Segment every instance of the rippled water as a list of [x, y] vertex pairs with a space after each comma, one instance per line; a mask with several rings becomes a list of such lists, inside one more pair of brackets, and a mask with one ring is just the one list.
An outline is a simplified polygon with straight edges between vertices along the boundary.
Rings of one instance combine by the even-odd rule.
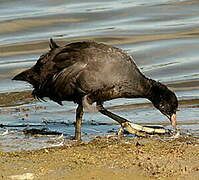
[[[183, 102], [179, 109], [178, 115], [179, 127], [194, 132], [198, 132], [199, 91], [199, 0], [125, 0], [99, 1], [95, 0], [91, 1], [47, 0], [28, 1], [24, 0], [0, 0], [0, 93], [30, 90], [30, 86], [22, 82], [14, 82], [10, 80], [15, 74], [34, 64], [37, 59], [40, 55], [48, 50], [48, 41], [52, 36], [61, 45], [74, 41], [89, 40], [94, 40], [116, 46], [125, 50], [134, 57], [137, 64], [146, 75], [151, 77], [166, 84], [177, 93], [180, 102]], [[28, 124], [40, 128], [46, 127], [52, 130], [63, 132], [67, 138], [74, 133], [74, 128], [72, 124], [74, 117], [74, 111], [75, 105], [70, 102], [65, 102], [65, 106], [61, 107], [52, 102], [42, 103], [37, 101], [33, 104], [25, 104], [18, 107], [10, 107], [9, 112], [4, 112], [5, 107], [1, 107], [0, 124], [9, 125]], [[138, 99], [119, 99], [106, 103], [108, 107], [118, 105], [114, 111], [137, 123], [148, 123], [159, 124], [163, 123], [167, 126], [168, 120], [152, 107], [147, 105], [137, 107], [125, 106], [129, 104], [139, 104], [147, 101]], [[11, 127], [7, 128], [0, 128], [0, 132], [5, 132], [8, 128], [10, 133], [8, 135], [0, 136], [2, 148], [6, 150], [17, 149], [31, 149], [38, 148], [50, 140], [43, 138], [28, 138], [20, 133], [25, 127]], [[105, 134], [112, 129], [116, 130], [119, 126], [111, 124], [113, 121], [99, 114], [87, 113], [84, 119], [83, 135], [85, 139], [98, 135]], [[110, 125], [94, 125], [91, 120], [95, 122], [106, 122]], [[30, 110], [24, 111], [16, 111], [16, 108], [27, 108]], [[43, 107], [38, 110], [33, 107]], [[67, 122], [67, 125], [59, 122]]]

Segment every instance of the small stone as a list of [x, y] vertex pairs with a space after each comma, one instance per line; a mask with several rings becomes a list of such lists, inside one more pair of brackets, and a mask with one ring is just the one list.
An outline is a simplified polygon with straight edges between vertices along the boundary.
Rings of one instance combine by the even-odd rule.
[[26, 173], [19, 175], [15, 175], [9, 176], [7, 177], [11, 180], [33, 180], [34, 178], [34, 174], [32, 173]]

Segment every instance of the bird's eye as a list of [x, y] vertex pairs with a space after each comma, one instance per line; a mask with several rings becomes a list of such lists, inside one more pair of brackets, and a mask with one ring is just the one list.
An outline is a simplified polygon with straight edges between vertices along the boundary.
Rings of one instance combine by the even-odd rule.
[[164, 109], [166, 107], [162, 104], [159, 105], [161, 109]]

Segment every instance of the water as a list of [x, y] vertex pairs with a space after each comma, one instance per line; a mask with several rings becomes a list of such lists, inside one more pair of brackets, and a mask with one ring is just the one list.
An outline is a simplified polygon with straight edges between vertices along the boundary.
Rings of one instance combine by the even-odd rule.
[[[52, 37], [61, 45], [74, 41], [89, 40], [94, 40], [116, 46], [125, 50], [135, 58], [136, 63], [145, 75], [164, 83], [174, 90], [182, 103], [177, 114], [180, 128], [190, 131], [194, 134], [198, 134], [199, 90], [199, 22], [199, 2], [196, 0], [133, 0], [91, 1], [49, 0], [43, 1], [39, 0], [35, 1], [31, 0], [0, 0], [0, 93], [30, 90], [30, 86], [22, 82], [14, 82], [10, 79], [17, 73], [34, 64], [40, 55], [48, 50], [48, 40]], [[65, 106], [61, 107], [55, 103], [51, 102], [44, 103], [40, 102], [34, 102], [30, 104], [24, 104], [20, 106], [5, 107], [1, 107], [0, 120], [0, 124], [6, 125], [10, 125], [11, 127], [0, 128], [0, 134], [9, 130], [8, 134], [0, 137], [1, 142], [0, 146], [3, 150], [8, 151], [26, 149], [35, 149], [58, 143], [55, 137], [34, 137], [26, 136], [21, 132], [25, 128], [47, 128], [50, 130], [64, 133], [65, 140], [70, 138], [74, 133], [74, 128], [72, 124], [74, 120], [74, 109], [77, 106], [70, 102], [64, 102]], [[163, 124], [166, 128], [170, 128], [168, 120], [152, 107], [147, 104], [138, 107], [130, 106], [130, 104], [148, 103], [146, 100], [134, 99], [118, 99], [106, 103], [106, 106], [113, 108], [113, 111], [135, 122], [145, 124], [154, 124], [158, 125]], [[86, 113], [84, 119], [83, 136], [84, 140], [88, 140], [94, 136], [111, 134], [112, 128], [115, 133], [119, 126], [113, 123], [113, 121], [98, 113]], [[30, 127], [17, 127], [22, 124]], [[104, 125], [96, 125], [103, 122], [107, 123]], [[25, 108], [29, 110], [24, 111], [18, 110]]]

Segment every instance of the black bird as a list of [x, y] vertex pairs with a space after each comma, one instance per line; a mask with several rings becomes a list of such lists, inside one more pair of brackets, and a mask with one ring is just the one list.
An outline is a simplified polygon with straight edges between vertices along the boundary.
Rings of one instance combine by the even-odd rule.
[[70, 43], [62, 47], [58, 46], [51, 38], [50, 43], [50, 50], [39, 58], [35, 65], [29, 69], [22, 72], [14, 77], [13, 80], [28, 81], [33, 87], [32, 95], [38, 99], [43, 99], [44, 97], [48, 97], [52, 100], [62, 105], [62, 101], [72, 101], [78, 104], [76, 114], [75, 139], [80, 140], [81, 138], [81, 123], [83, 112], [83, 106], [92, 109], [92, 105], [95, 101], [96, 103], [98, 111], [107, 116], [108, 116], [122, 124], [126, 120], [106, 110], [103, 106], [103, 102], [117, 98], [148, 98], [158, 110], [169, 118], [174, 128], [176, 127], [176, 112], [178, 105], [178, 103], [176, 95], [164, 85], [146, 77], [142, 74], [136, 65], [132, 57], [128, 55], [121, 49], [104, 44], [91, 41]]

